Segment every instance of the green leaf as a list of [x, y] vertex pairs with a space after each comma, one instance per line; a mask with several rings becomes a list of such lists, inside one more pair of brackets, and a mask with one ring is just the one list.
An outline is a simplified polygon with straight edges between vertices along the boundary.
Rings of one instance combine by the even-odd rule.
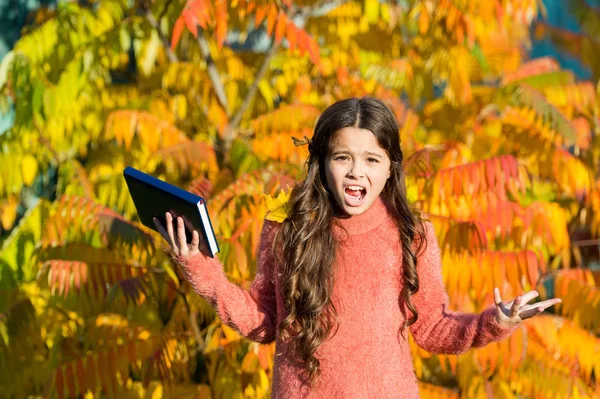
[[235, 140], [232, 144], [230, 156], [232, 166], [235, 176], [239, 177], [243, 174], [257, 169], [260, 167], [260, 162], [256, 156], [252, 152], [250, 147], [243, 141], [239, 140]]
[[489, 71], [489, 66], [480, 46], [476, 43], [475, 42], [473, 46], [471, 49], [471, 54], [477, 61], [480, 66], [485, 72]]
[[536, 89], [542, 89], [547, 87], [560, 86], [566, 85], [571, 83], [575, 80], [572, 71], [556, 71], [552, 72], [546, 73], [530, 76], [525, 77], [521, 79], [511, 82], [513, 84], [519, 84], [523, 83], [528, 85]]

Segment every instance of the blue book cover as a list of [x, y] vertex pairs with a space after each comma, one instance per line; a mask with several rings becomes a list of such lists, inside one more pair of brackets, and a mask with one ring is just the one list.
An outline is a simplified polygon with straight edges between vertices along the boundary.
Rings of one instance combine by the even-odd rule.
[[191, 244], [192, 230], [197, 230], [200, 234], [200, 239], [204, 241], [209, 249], [212, 257], [220, 251], [206, 205], [206, 200], [202, 197], [187, 191], [129, 166], [124, 169], [123, 174], [133, 201], [136, 207], [141, 223], [157, 232], [153, 219], [155, 216], [166, 227], [165, 213], [169, 212], [173, 215], [174, 225], [174, 231], [176, 231], [176, 217], [182, 216], [186, 229], [187, 242]]

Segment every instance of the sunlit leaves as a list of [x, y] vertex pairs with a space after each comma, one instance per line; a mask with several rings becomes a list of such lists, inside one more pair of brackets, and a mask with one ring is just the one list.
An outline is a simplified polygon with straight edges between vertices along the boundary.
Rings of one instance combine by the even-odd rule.
[[[262, 160], [271, 159], [301, 164], [308, 154], [308, 150], [306, 146], [296, 147], [293, 142], [293, 137], [298, 138], [312, 134], [311, 130], [315, 123], [319, 113], [318, 109], [312, 106], [306, 105], [288, 105], [280, 107], [278, 110], [263, 115], [251, 122], [256, 135], [252, 143], [254, 151]], [[290, 117], [290, 115], [298, 115], [298, 117]]]
[[269, 211], [266, 217], [267, 220], [277, 221], [278, 223], [282, 223], [288, 216], [289, 209], [288, 203], [290, 192], [281, 192], [278, 196], [274, 198], [269, 195], [266, 196], [266, 205]]
[[[315, 65], [320, 63], [319, 49], [317, 43], [305, 30], [298, 27], [288, 16], [284, 8], [280, 8], [276, 3], [270, 2], [262, 4], [243, 0], [229, 5], [225, 0], [218, 0], [213, 2], [206, 0], [188, 0], [180, 16], [174, 26], [170, 47], [175, 48], [180, 40], [184, 27], [195, 37], [199, 36], [198, 27], [204, 29], [213, 28], [216, 41], [219, 49], [223, 46], [228, 28], [229, 13], [237, 9], [245, 14], [254, 13], [254, 25], [259, 26], [265, 19], [267, 35], [273, 36], [274, 44], [278, 45], [285, 36], [290, 50], [298, 49], [303, 53], [307, 53]], [[235, 8], [229, 11], [229, 7]]]
[[462, 308], [467, 305], [463, 301], [462, 297], [463, 293], [471, 296], [472, 301], [480, 304], [490, 298], [494, 288], [499, 287], [503, 297], [513, 297], [521, 293], [536, 287], [541, 277], [546, 271], [545, 261], [532, 251], [509, 252], [505, 251], [491, 251], [487, 250], [476, 253], [470, 253], [465, 251], [461, 253], [455, 253], [445, 252], [442, 258], [444, 282], [450, 296], [461, 302]]
[[[413, 359], [422, 397], [526, 397], [590, 395], [600, 370], [593, 355], [597, 348], [598, 280], [571, 245], [571, 231], [600, 235], [600, 201], [597, 172], [598, 91], [593, 82], [581, 82], [549, 57], [522, 63], [522, 45], [527, 42], [530, 22], [537, 17], [539, 4], [533, 0], [379, 2], [374, 0], [334, 2], [321, 8], [319, 0], [133, 2], [98, 0], [89, 6], [71, 2], [62, 3], [43, 25], [28, 31], [0, 66], [0, 97], [12, 100], [16, 112], [15, 127], [4, 134], [0, 168], [0, 221], [4, 230], [13, 230], [3, 243], [1, 284], [9, 286], [28, 281], [35, 288], [15, 298], [5, 295], [0, 325], [0, 384], [16, 397], [43, 393], [44, 386], [61, 396], [108, 395], [266, 397], [272, 372], [275, 345], [253, 345], [219, 321], [209, 303], [195, 294], [163, 251], [167, 244], [155, 233], [139, 224], [121, 172], [129, 164], [205, 197], [222, 250], [219, 256], [229, 279], [247, 289], [255, 272], [257, 247], [264, 216], [283, 220], [286, 190], [292, 186], [308, 153], [307, 146], [294, 146], [293, 138], [310, 137], [318, 114], [335, 100], [371, 94], [383, 100], [398, 119], [410, 200], [434, 223], [442, 253], [443, 277], [454, 311], [479, 311], [490, 304], [494, 285], [507, 300], [529, 289], [538, 289], [542, 297], [561, 296], [563, 304], [550, 310], [561, 316], [532, 319], [506, 340], [457, 356], [431, 355], [412, 345]], [[33, 189], [56, 169], [56, 202], [43, 199], [14, 226]], [[595, 48], [576, 34], [571, 49]], [[247, 106], [236, 125], [231, 122], [236, 110]], [[225, 139], [233, 141], [228, 154], [221, 150]], [[197, 47], [206, 40], [210, 58]], [[158, 24], [148, 24], [149, 13]], [[254, 86], [257, 94], [245, 98]]]
[[591, 229], [592, 235], [596, 237], [600, 237], [600, 181], [597, 181], [594, 189], [591, 194], [589, 198], [589, 208], [591, 211], [590, 220], [591, 218]]
[[122, 145], [126, 149], [130, 151], [134, 137], [137, 137], [149, 151], [154, 152], [161, 148], [167, 147], [184, 142], [188, 141], [186, 136], [183, 132], [164, 121], [148, 113], [143, 112], [122, 110], [124, 111], [116, 111], [110, 114], [106, 124], [105, 139], [108, 140], [114, 137], [118, 145]]
[[563, 301], [558, 307], [559, 313], [569, 318], [576, 324], [584, 328], [596, 331], [600, 328], [600, 322], [597, 316], [600, 311], [600, 289], [598, 285], [588, 283], [576, 277], [577, 275], [568, 271], [559, 271], [554, 278], [554, 291], [556, 296], [564, 297]]

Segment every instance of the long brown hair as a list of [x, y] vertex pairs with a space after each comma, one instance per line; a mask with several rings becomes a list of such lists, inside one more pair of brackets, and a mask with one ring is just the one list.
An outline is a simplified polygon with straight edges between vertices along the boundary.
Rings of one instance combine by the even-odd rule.
[[331, 149], [331, 139], [336, 132], [345, 127], [355, 127], [369, 130], [373, 133], [391, 161], [391, 174], [381, 194], [398, 227], [402, 248], [402, 291], [399, 297], [400, 310], [404, 313], [408, 309], [412, 315], [406, 319], [403, 329], [413, 324], [419, 318], [410, 298], [419, 290], [419, 279], [416, 271], [417, 253], [422, 249], [425, 236], [423, 224], [418, 212], [410, 207], [407, 200], [404, 174], [402, 165], [403, 157], [400, 145], [398, 124], [393, 114], [384, 103], [372, 97], [346, 99], [333, 104], [324, 111], [318, 120], [309, 147], [309, 156], [306, 163], [307, 171], [305, 179], [296, 184], [291, 193], [289, 215], [282, 225], [273, 245], [281, 250], [275, 252], [282, 269], [282, 294], [288, 315], [279, 325], [280, 338], [290, 342], [294, 351], [306, 372], [312, 385], [320, 375], [320, 361], [315, 355], [318, 348], [336, 327], [337, 312], [331, 298], [334, 284], [337, 243], [331, 232], [336, 206], [336, 202], [327, 186], [324, 166]]

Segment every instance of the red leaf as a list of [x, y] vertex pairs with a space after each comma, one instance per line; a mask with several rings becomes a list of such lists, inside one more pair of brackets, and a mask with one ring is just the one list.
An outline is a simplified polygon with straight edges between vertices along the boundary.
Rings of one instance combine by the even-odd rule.
[[72, 363], [67, 363], [65, 366], [65, 381], [69, 392], [69, 396], [71, 397], [75, 397], [77, 393], [76, 390], [74, 382], [74, 375], [72, 367]]
[[469, 169], [470, 174], [469, 172], [470, 187], [469, 192], [467, 192], [468, 195], [472, 195], [479, 192], [480, 182], [480, 170], [479, 166], [475, 164], [470, 168]]
[[135, 365], [137, 359], [136, 354], [136, 343], [137, 342], [133, 341], [129, 343], [128, 343], [126, 348], [128, 357], [128, 360], [130, 364]]
[[63, 375], [62, 371], [59, 366], [55, 371], [54, 375], [55, 379], [55, 388], [59, 399], [65, 398], [64, 397], [64, 386]]
[[105, 356], [103, 352], [97, 352], [96, 354], [98, 373], [100, 380], [101, 386], [105, 393], [109, 393], [109, 379], [106, 361]]
[[107, 361], [108, 377], [111, 384], [112, 391], [113, 395], [116, 394], [118, 387], [117, 378], [116, 355], [114, 349], [110, 349], [107, 353], [107, 358], [106, 356]]
[[208, 26], [208, 24], [211, 20], [211, 15], [213, 12], [212, 5], [210, 1], [200, 0], [196, 0], [190, 4], [190, 11], [196, 18], [197, 22], [202, 28], [206, 29]]
[[183, 19], [185, 24], [188, 29], [193, 35], [196, 39], [198, 33], [196, 24], [197, 20], [195, 16], [190, 10], [185, 10], [182, 14]]
[[491, 162], [486, 162], [485, 169], [485, 170], [487, 174], [487, 181], [489, 189], [492, 190], [494, 189], [496, 185], [495, 172], [492, 166]]
[[79, 391], [82, 393], [88, 390], [89, 389], [93, 391], [95, 387], [96, 386], [87, 386], [86, 384], [85, 373], [82, 359], [80, 358], [76, 360], [75, 368], [76, 374], [78, 386], [79, 386]]

